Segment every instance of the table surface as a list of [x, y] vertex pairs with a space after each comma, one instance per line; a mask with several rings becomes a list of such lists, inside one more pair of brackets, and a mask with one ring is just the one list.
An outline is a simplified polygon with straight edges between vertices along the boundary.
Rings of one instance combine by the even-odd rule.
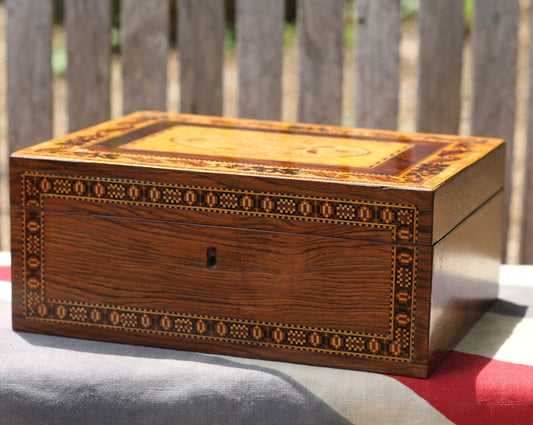
[[0, 252], [0, 290], [0, 424], [239, 424], [355, 424], [525, 424], [533, 422], [533, 266], [502, 266], [499, 298], [430, 378], [426, 380], [328, 368], [126, 345], [17, 332], [11, 329], [11, 286], [9, 280], [9, 255]]

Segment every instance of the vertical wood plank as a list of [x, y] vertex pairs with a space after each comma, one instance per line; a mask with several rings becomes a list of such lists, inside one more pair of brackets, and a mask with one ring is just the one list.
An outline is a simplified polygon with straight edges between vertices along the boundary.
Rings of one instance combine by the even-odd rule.
[[167, 68], [169, 8], [169, 0], [122, 0], [121, 7], [121, 46], [123, 89], [123, 110], [125, 114], [144, 109], [159, 110], [166, 110], [167, 104], [166, 94], [167, 90]]
[[475, 4], [473, 28], [473, 88], [472, 111], [472, 134], [478, 136], [487, 136], [504, 138], [506, 143], [505, 210], [504, 214], [503, 257], [505, 262], [511, 194], [511, 181], [516, 100], [516, 84], [518, 40], [519, 0], [477, 0]]
[[283, 0], [260, 1], [256, 0], [238, 0], [237, 7], [237, 49], [238, 71], [238, 113], [240, 117], [273, 120], [281, 119], [282, 85], [283, 42], [284, 4]]
[[223, 49], [224, 27], [224, 2], [219, 0], [179, 0], [178, 38], [180, 61], [180, 80], [181, 94], [180, 98], [181, 112], [211, 115], [222, 115], [223, 109], [223, 91], [222, 87], [223, 77]]
[[462, 54], [464, 34], [463, 11], [463, 0], [421, 0], [420, 9], [420, 33], [417, 118], [417, 130], [423, 132], [457, 134], [459, 130], [461, 97]]
[[52, 28], [52, 0], [43, 0], [36, 2], [32, 0], [7, 0], [7, 84], [8, 116], [9, 126], [8, 130], [9, 148], [10, 153], [14, 151], [51, 138], [52, 134], [53, 107], [52, 98], [51, 42]]
[[326, 2], [319, 0], [299, 0], [297, 11], [297, 22], [299, 38], [299, 52], [300, 56], [299, 71], [300, 76], [298, 121], [303, 122], [338, 125], [341, 121], [342, 108], [343, 52], [343, 22], [344, 0], [330, 0]]
[[522, 238], [521, 243], [520, 262], [524, 264], [533, 264], [533, 30], [533, 8], [531, 8], [530, 17], [530, 33], [529, 56], [529, 92], [528, 111], [526, 156], [525, 179], [523, 201], [523, 222], [521, 236]]
[[356, 63], [356, 109], [356, 125], [360, 127], [396, 130], [398, 121], [399, 101], [399, 52], [401, 13], [399, 0], [359, 0], [356, 19], [357, 24]]
[[109, 0], [88, 1], [70, 0], [65, 0], [65, 4], [68, 62], [67, 76], [68, 90], [68, 101], [69, 131], [74, 131], [110, 119], [110, 62], [111, 52], [110, 39], [111, 17], [111, 4]]
[[[521, 249], [520, 262], [523, 264], [533, 264], [533, 112], [533, 102], [530, 100], [529, 105], [528, 142], [527, 140], [526, 172], [524, 189], [523, 210], [523, 229], [521, 233]], [[530, 99], [533, 97], [533, 91], [530, 86]], [[533, 75], [530, 66], [530, 82]]]

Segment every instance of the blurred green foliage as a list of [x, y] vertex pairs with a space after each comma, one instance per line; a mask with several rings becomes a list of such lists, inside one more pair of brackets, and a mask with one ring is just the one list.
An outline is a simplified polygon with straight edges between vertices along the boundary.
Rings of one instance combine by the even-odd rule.
[[402, 20], [407, 20], [415, 18], [418, 15], [420, 6], [420, 1], [418, 0], [402, 0], [401, 3], [401, 12]]
[[465, 32], [470, 33], [471, 27], [472, 27], [474, 8], [474, 0], [465, 0], [464, 5], [464, 18]]
[[53, 75], [57, 77], [63, 77], [66, 73], [68, 64], [67, 47], [65, 34], [63, 30], [56, 32], [52, 41], [52, 55], [51, 62]]

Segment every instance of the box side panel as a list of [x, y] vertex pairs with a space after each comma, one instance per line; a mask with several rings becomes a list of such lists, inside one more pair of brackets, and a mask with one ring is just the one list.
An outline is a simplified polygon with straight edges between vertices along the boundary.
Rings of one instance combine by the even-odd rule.
[[434, 195], [434, 214], [432, 236], [432, 242], [436, 243], [457, 225], [496, 193], [503, 188], [505, 159], [505, 145], [501, 145], [489, 154], [456, 175], [437, 189]]
[[503, 191], [500, 191], [459, 226], [438, 243], [434, 248], [429, 344], [430, 368], [434, 368], [459, 341], [497, 297], [501, 249], [502, 227]]

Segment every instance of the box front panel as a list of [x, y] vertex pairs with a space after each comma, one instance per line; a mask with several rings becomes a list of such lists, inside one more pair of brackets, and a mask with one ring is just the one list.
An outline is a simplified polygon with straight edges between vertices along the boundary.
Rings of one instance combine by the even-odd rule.
[[[143, 196], [152, 196], [151, 208], [170, 208], [163, 191], [131, 181], [29, 174], [22, 174], [23, 210], [14, 211], [19, 228], [13, 235], [20, 235], [23, 254], [13, 267], [20, 268], [21, 282], [14, 282], [14, 288], [22, 293], [21, 314], [13, 320], [19, 330], [39, 330], [77, 336], [94, 328], [93, 336], [120, 341], [123, 335], [134, 334], [148, 336], [165, 336], [172, 347], [202, 350], [214, 343], [221, 352], [237, 353], [241, 346], [243, 355], [255, 347], [255, 356], [270, 358], [269, 352], [285, 353], [290, 362], [292, 353], [324, 354], [342, 360], [344, 366], [358, 368], [358, 359], [410, 364], [415, 355], [417, 249], [409, 246], [371, 243], [348, 239], [175, 223], [167, 221], [55, 212], [44, 209], [47, 199], [69, 199], [74, 203], [121, 203], [126, 196]], [[382, 230], [392, 237], [399, 234], [403, 227], [393, 228], [396, 221], [416, 231], [416, 222], [405, 225], [405, 206], [390, 204], [356, 211], [350, 225], [368, 225], [368, 218], [384, 224]], [[283, 220], [301, 213], [304, 206], [293, 207], [266, 194], [254, 204], [236, 199], [232, 193], [217, 189], [219, 211], [213, 206], [212, 214], [226, 214], [219, 201], [249, 209], [269, 198], [272, 213], [264, 219]], [[322, 207], [308, 203], [310, 212], [324, 210], [332, 214], [347, 214], [334, 199], [322, 200]], [[194, 202], [198, 195], [192, 190], [181, 192], [169, 186], [166, 193]], [[208, 194], [208, 190], [202, 201], [209, 204]], [[197, 209], [205, 214], [205, 206]]]
[[353, 240], [242, 230], [106, 217], [90, 217], [50, 213], [45, 213], [42, 219], [45, 237], [44, 250], [46, 297], [54, 300], [67, 299], [79, 304], [88, 303], [138, 308], [144, 311], [172, 311], [197, 317], [230, 318], [294, 324], [308, 328], [324, 328], [363, 333], [384, 337], [390, 334], [391, 282], [394, 276], [392, 246], [363, 243]]

